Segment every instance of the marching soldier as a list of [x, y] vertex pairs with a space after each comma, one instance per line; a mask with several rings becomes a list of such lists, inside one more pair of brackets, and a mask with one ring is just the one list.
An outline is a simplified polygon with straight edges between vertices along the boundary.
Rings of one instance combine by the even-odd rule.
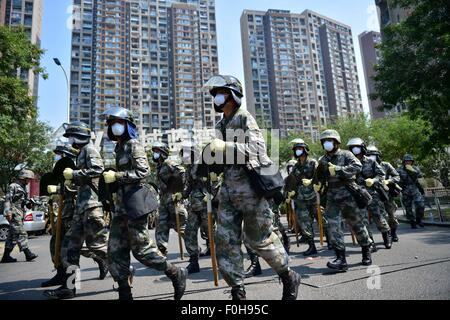
[[387, 249], [391, 249], [392, 242], [389, 224], [387, 222], [385, 218], [384, 201], [387, 200], [387, 193], [383, 181], [384, 181], [385, 173], [382, 168], [377, 162], [366, 156], [367, 150], [365, 142], [359, 138], [353, 138], [348, 142], [347, 146], [349, 149], [360, 161], [362, 165], [362, 170], [356, 177], [357, 183], [368, 191], [372, 198], [372, 199], [367, 208], [361, 209], [361, 216], [366, 217], [366, 227], [373, 242], [374, 240], [370, 230], [368, 218], [369, 212], [378, 229], [382, 234], [384, 244]]
[[[418, 179], [423, 177], [423, 175], [418, 167], [414, 165], [414, 159], [412, 155], [406, 154], [403, 159], [403, 165], [399, 168], [397, 170], [400, 176], [400, 186], [402, 189], [402, 202], [405, 207], [407, 218], [410, 222], [412, 229], [416, 229], [418, 225], [423, 228], [422, 220], [424, 216], [425, 206], [423, 195], [423, 189], [419, 183]], [[414, 215], [412, 208], [413, 202], [417, 213]]]
[[320, 140], [326, 154], [319, 159], [319, 163], [314, 180], [314, 188], [316, 192], [325, 192], [327, 199], [325, 212], [327, 223], [327, 229], [331, 244], [336, 254], [336, 259], [327, 263], [328, 267], [335, 270], [344, 271], [348, 270], [345, 254], [345, 249], [344, 234], [342, 229], [340, 215], [348, 223], [356, 237], [359, 244], [362, 248], [362, 265], [370, 265], [372, 262], [370, 252], [370, 247], [371, 241], [367, 229], [362, 221], [357, 204], [354, 197], [346, 186], [355, 184], [356, 175], [360, 173], [362, 168], [361, 162], [350, 152], [345, 150], [340, 150], [341, 139], [339, 133], [334, 130], [326, 130], [321, 134]]
[[[270, 209], [269, 203], [253, 189], [245, 166], [251, 162], [256, 166], [270, 165], [271, 161], [266, 152], [266, 145], [255, 119], [245, 110], [240, 108], [243, 95], [241, 83], [236, 78], [229, 76], [215, 76], [209, 80], [205, 86], [214, 98], [214, 107], [217, 112], [225, 114], [223, 118], [215, 127], [222, 133], [221, 137], [213, 140], [210, 145], [211, 152], [215, 154], [223, 154], [227, 159], [224, 167], [223, 180], [219, 195], [219, 208], [217, 218], [216, 243], [217, 247], [217, 257], [219, 269], [227, 284], [232, 287], [231, 293], [233, 300], [246, 300], [246, 293], [244, 288], [243, 255], [241, 248], [243, 236], [245, 242], [277, 272], [283, 283], [283, 300], [296, 300], [298, 293], [298, 287], [300, 283], [300, 275], [289, 268], [288, 262], [289, 258], [280, 239], [273, 231], [273, 213]], [[236, 130], [245, 133], [245, 142], [240, 135], [235, 141]], [[248, 158], [245, 162], [240, 165], [236, 158]]]
[[166, 257], [170, 228], [173, 228], [178, 231], [176, 227], [176, 214], [179, 215], [181, 237], [184, 237], [187, 212], [184, 206], [180, 201], [182, 200], [182, 195], [174, 190], [183, 186], [185, 182], [185, 169], [174, 161], [168, 159], [170, 151], [167, 145], [158, 141], [152, 146], [153, 156], [153, 160], [157, 165], [157, 183], [160, 195], [159, 214], [155, 232], [156, 240], [158, 248]]
[[[107, 247], [108, 233], [105, 227], [102, 206], [98, 196], [98, 189], [99, 179], [104, 169], [103, 161], [99, 151], [91, 141], [91, 131], [85, 123], [77, 121], [72, 123], [64, 125], [65, 131], [64, 137], [68, 138], [71, 145], [78, 150], [78, 154], [76, 164], [77, 169], [66, 168], [63, 173], [66, 180], [65, 185], [70, 186], [71, 189], [78, 188], [76, 200], [75, 211], [70, 228], [66, 235], [62, 249], [62, 254], [63, 264], [65, 268], [73, 271], [74, 266], [79, 268], [79, 260], [83, 244], [85, 240], [88, 248], [96, 257], [105, 261], [107, 258]], [[67, 284], [71, 273], [66, 273], [62, 286], [55, 290], [44, 291], [44, 295], [51, 299], [69, 299], [75, 297], [76, 291], [75, 286]]]
[[388, 214], [388, 223], [390, 227], [391, 231], [391, 237], [393, 242], [398, 242], [398, 236], [396, 232], [399, 223], [395, 216], [395, 213], [398, 207], [394, 199], [400, 194], [401, 190], [400, 186], [398, 185], [400, 182], [400, 177], [396, 169], [388, 162], [382, 160], [382, 155], [380, 151], [374, 146], [369, 146], [367, 153], [368, 157], [380, 164], [384, 171], [385, 175], [383, 184], [389, 188], [388, 196], [388, 200], [384, 202], [385, 209]]
[[309, 146], [301, 139], [296, 139], [292, 141], [293, 145], [292, 150], [297, 161], [291, 174], [295, 179], [295, 185], [290, 187], [295, 190], [288, 193], [287, 204], [293, 199], [295, 206], [296, 219], [302, 235], [308, 244], [308, 249], [302, 254], [305, 256], [309, 256], [317, 254], [317, 251], [314, 240], [314, 234], [313, 225], [317, 202], [317, 198], [312, 183], [313, 178], [318, 164], [316, 160], [309, 157]]
[[28, 237], [23, 225], [24, 214], [29, 203], [28, 195], [26, 189], [26, 187], [30, 180], [34, 178], [34, 173], [30, 170], [22, 169], [19, 174], [17, 181], [9, 185], [5, 198], [3, 214], [9, 223], [9, 233], [5, 245], [4, 252], [1, 263], [10, 263], [18, 261], [10, 256], [16, 244], [19, 246], [19, 250], [24, 253], [27, 261], [32, 261], [38, 256], [31, 252], [28, 247]]
[[108, 171], [103, 174], [106, 183], [110, 185], [114, 183], [117, 190], [115, 200], [113, 204], [113, 215], [108, 246], [108, 252], [110, 271], [114, 279], [119, 285], [119, 300], [133, 300], [129, 281], [130, 273], [130, 250], [136, 259], [146, 266], [164, 272], [172, 281], [175, 292], [174, 296], [175, 300], [180, 300], [185, 291], [187, 271], [183, 268], [179, 268], [168, 262], [166, 258], [158, 249], [148, 232], [148, 214], [158, 208], [156, 192], [152, 193], [150, 187], [145, 180], [149, 177], [150, 170], [145, 149], [136, 138], [137, 132], [131, 111], [119, 107], [108, 110], [103, 115], [107, 117], [108, 135], [109, 139], [117, 142], [115, 151], [117, 172], [113, 171]]

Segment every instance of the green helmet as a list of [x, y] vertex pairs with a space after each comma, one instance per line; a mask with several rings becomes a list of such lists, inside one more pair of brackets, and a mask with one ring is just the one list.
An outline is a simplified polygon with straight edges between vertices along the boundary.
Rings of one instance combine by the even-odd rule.
[[80, 151], [74, 148], [69, 144], [65, 144], [63, 145], [56, 146], [56, 148], [52, 151], [55, 153], [61, 153], [69, 157], [75, 158], [78, 156], [79, 152]]
[[374, 155], [380, 157], [382, 156], [381, 151], [380, 153], [379, 149], [375, 146], [372, 145], [367, 148], [367, 155], [369, 156]]
[[34, 172], [30, 170], [24, 169], [22, 169], [19, 174], [18, 178], [21, 179], [33, 179], [34, 177]]
[[292, 150], [295, 150], [296, 148], [303, 147], [308, 153], [309, 151], [309, 147], [307, 143], [302, 139], [300, 138], [296, 138], [298, 139], [295, 139], [290, 142], [292, 145]]
[[152, 146], [152, 150], [153, 152], [160, 151], [166, 158], [169, 156], [170, 152], [169, 147], [164, 143], [157, 141], [159, 142], [155, 142]]
[[[228, 89], [231, 93], [234, 100], [239, 108], [242, 104], [243, 92], [243, 87], [241, 83], [238, 79], [233, 76], [223, 75], [216, 75], [209, 79], [207, 83], [204, 86], [205, 89], [209, 90], [209, 92], [214, 98], [219, 89]], [[223, 112], [221, 108], [215, 105], [215, 110], [218, 112]]]
[[105, 111], [102, 115], [102, 116], [106, 118], [106, 122], [108, 126], [113, 120], [117, 119], [124, 120], [135, 126], [134, 119], [132, 111], [121, 107], [114, 107]]
[[410, 154], [406, 154], [403, 158], [403, 161], [414, 161], [414, 157]]
[[83, 122], [79, 121], [76, 121], [69, 124], [67, 123], [63, 124], [63, 128], [65, 129], [65, 132], [63, 136], [67, 138], [75, 136], [75, 137], [82, 138], [91, 138], [91, 131], [87, 124]]
[[329, 130], [325, 130], [320, 136], [320, 141], [323, 143], [324, 140], [329, 139], [333, 139], [339, 144], [341, 144], [341, 138], [339, 134], [336, 130], [331, 129]]

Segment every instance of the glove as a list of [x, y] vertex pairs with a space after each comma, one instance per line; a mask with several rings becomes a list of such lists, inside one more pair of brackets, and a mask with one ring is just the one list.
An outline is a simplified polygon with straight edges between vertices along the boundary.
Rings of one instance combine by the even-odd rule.
[[103, 176], [106, 184], [110, 184], [115, 182], [117, 180], [116, 176], [116, 172], [114, 171], [108, 171], [103, 173]]
[[173, 202], [174, 201], [178, 201], [182, 199], [183, 197], [184, 196], [180, 193], [176, 193], [172, 195]]
[[59, 186], [53, 185], [48, 185], [47, 190], [47, 191], [49, 194], [53, 194], [57, 193], [59, 188], [57, 187]]
[[208, 197], [206, 194], [203, 199], [203, 202], [207, 203], [208, 201]]
[[319, 182], [318, 184], [314, 184], [313, 187], [315, 191], [315, 192], [319, 192], [321, 188], [321, 183]]
[[290, 191], [292, 192], [288, 192], [287, 197], [285, 201], [288, 205], [290, 203], [293, 196], [295, 196], [296, 191], [295, 193], [295, 191]]
[[336, 177], [336, 171], [339, 171], [340, 169], [339, 167], [331, 163], [329, 163], [329, 168], [328, 168], [330, 175], [334, 177], [335, 175]]
[[216, 152], [221, 151], [222, 153], [225, 149], [225, 147], [226, 145], [224, 141], [216, 138], [211, 143], [210, 147], [212, 152]]
[[215, 172], [211, 172], [210, 174], [210, 178], [211, 182], [215, 182], [218, 181], [218, 177], [216, 173]]
[[384, 180], [383, 183], [386, 187], [387, 186], [393, 182], [389, 179], [390, 180]]
[[312, 179], [302, 179], [302, 182], [305, 187], [309, 187], [311, 185], [312, 181]]
[[410, 171], [414, 172], [415, 171], [412, 165], [406, 165], [405, 168], [409, 171]]
[[70, 180], [66, 180], [64, 183], [64, 184], [66, 187], [70, 187], [72, 185], [72, 181]]
[[67, 180], [72, 180], [73, 178], [73, 169], [69, 168], [66, 168], [63, 172], [64, 178]]
[[375, 180], [371, 178], [369, 178], [365, 180], [366, 184], [366, 186], [370, 188], [371, 187], [372, 187], [375, 182]]
[[207, 177], [203, 177], [202, 180], [203, 182], [207, 182]]

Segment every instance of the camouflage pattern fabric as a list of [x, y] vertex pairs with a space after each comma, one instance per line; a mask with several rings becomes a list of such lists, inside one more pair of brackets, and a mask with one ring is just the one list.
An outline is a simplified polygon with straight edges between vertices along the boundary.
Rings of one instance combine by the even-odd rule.
[[20, 252], [28, 248], [28, 237], [23, 225], [23, 222], [25, 209], [24, 207], [28, 199], [28, 195], [24, 186], [19, 183], [11, 183], [5, 196], [4, 210], [3, 212], [4, 216], [11, 215], [11, 220], [9, 224], [9, 233], [7, 239], [5, 243], [5, 249], [8, 249], [12, 251], [16, 244], [19, 246]]
[[[424, 199], [417, 186], [418, 182], [418, 179], [423, 177], [423, 175], [418, 167], [413, 166], [413, 171], [410, 171], [405, 168], [405, 165], [397, 169], [400, 177], [400, 185], [402, 188], [402, 202], [405, 207], [406, 214], [408, 221], [414, 221], [418, 218], [424, 218], [420, 215], [422, 215], [425, 208], [425, 204]], [[416, 216], [413, 212], [413, 203], [416, 209]]]

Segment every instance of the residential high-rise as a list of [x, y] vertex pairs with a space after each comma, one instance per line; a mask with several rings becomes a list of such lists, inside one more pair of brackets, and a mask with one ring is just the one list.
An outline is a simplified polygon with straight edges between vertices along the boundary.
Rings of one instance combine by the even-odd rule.
[[[23, 26], [29, 37], [30, 41], [40, 47], [41, 43], [41, 30], [43, 5], [42, 0], [0, 0], [0, 25], [19, 26]], [[36, 97], [38, 94], [38, 89], [39, 77], [30, 70], [18, 70], [18, 74], [28, 85], [30, 94]]]
[[241, 25], [247, 104], [249, 110], [263, 127], [280, 129], [282, 135], [285, 136], [292, 132], [302, 131], [316, 139], [321, 127], [325, 125], [330, 117], [363, 112], [352, 37], [351, 28], [343, 24], [309, 10], [296, 14], [283, 10], [255, 11], [245, 10], [241, 17]]
[[401, 8], [394, 5], [392, 0], [375, 0], [375, 3], [378, 8], [380, 28], [382, 34], [384, 29], [387, 25], [398, 23], [407, 18], [411, 14], [411, 9], [405, 8]]
[[155, 129], [167, 130], [174, 128], [212, 127], [217, 119], [212, 106], [212, 100], [202, 90], [203, 83], [212, 75], [218, 73], [218, 61], [215, 16], [215, 0], [74, 0], [74, 10], [79, 19], [75, 19], [72, 35], [71, 90], [71, 120], [80, 120], [89, 124], [94, 131], [103, 130], [104, 124], [100, 116], [105, 110], [113, 106], [119, 106], [132, 110], [136, 116], [139, 129], [149, 132]]

